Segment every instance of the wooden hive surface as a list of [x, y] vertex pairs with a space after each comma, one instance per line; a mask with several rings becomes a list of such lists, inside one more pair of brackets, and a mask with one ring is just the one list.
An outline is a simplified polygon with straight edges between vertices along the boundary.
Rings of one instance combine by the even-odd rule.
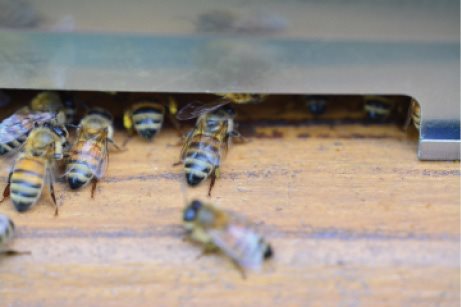
[[[93, 200], [88, 189], [74, 193], [61, 183], [56, 184], [57, 201], [62, 205], [59, 217], [55, 218], [47, 194], [38, 205], [25, 214], [17, 214], [9, 201], [0, 205], [0, 212], [14, 218], [19, 233], [13, 247], [18, 250], [31, 250], [32, 256], [0, 257], [0, 300], [3, 306], [64, 306], [68, 305], [97, 306], [105, 305], [160, 306], [194, 305], [291, 306], [379, 306], [416, 306], [426, 305], [455, 306], [459, 304], [460, 208], [460, 174], [458, 162], [420, 162], [416, 156], [416, 142], [396, 127], [385, 125], [370, 126], [352, 125], [260, 125], [253, 129], [250, 143], [232, 146], [222, 166], [222, 176], [217, 182], [210, 200], [222, 207], [238, 211], [260, 224], [274, 247], [276, 257], [259, 273], [250, 273], [245, 281], [224, 257], [211, 256], [197, 259], [200, 249], [182, 240], [181, 213], [184, 203], [179, 181], [183, 179], [182, 168], [171, 166], [178, 158], [177, 134], [167, 128], [149, 145], [136, 138], [128, 143], [128, 151], [111, 154], [107, 176], [99, 185]], [[187, 191], [187, 197], [206, 199], [207, 185]], [[6, 176], [9, 161], [2, 161], [1, 168]], [[120, 142], [125, 136], [119, 131], [115, 138]]]

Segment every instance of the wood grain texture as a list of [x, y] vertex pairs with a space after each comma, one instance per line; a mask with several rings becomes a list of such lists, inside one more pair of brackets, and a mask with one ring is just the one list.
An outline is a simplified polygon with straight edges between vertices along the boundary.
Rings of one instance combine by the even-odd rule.
[[[289, 126], [260, 125], [250, 129], [252, 137], [249, 143], [232, 146], [222, 166], [222, 177], [217, 181], [211, 200], [224, 208], [230, 208], [248, 216], [261, 225], [275, 249], [275, 258], [259, 273], [250, 273], [245, 281], [224, 257], [212, 256], [195, 259], [201, 251], [182, 240], [181, 213], [184, 203], [179, 181], [183, 178], [182, 168], [171, 167], [178, 158], [177, 136], [172, 130], [163, 131], [151, 145], [134, 138], [128, 145], [128, 151], [111, 155], [108, 175], [100, 184], [93, 200], [88, 189], [73, 193], [61, 183], [56, 186], [57, 199], [62, 205], [59, 217], [55, 218], [48, 196], [25, 215], [16, 213], [9, 202], [2, 204], [0, 210], [14, 219], [19, 232], [14, 249], [32, 251], [32, 256], [0, 258], [0, 300], [2, 306], [108, 306], [126, 305], [191, 306], [235, 305], [248, 306], [459, 306], [460, 270], [460, 171], [458, 162], [421, 162], [416, 159], [416, 142], [394, 126], [330, 125]], [[187, 190], [188, 198], [199, 197], [206, 200], [207, 185]], [[117, 133], [117, 139], [121, 141], [124, 135]]]

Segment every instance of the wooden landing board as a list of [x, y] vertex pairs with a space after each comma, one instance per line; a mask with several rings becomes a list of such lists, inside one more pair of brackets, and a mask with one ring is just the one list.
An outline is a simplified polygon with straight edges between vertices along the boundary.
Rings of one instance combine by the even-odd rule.
[[[32, 256], [0, 258], [0, 301], [2, 306], [109, 306], [113, 305], [148, 306], [175, 306], [182, 305], [205, 306], [228, 305], [251, 306], [457, 306], [459, 302], [460, 274], [460, 171], [458, 162], [419, 162], [416, 156], [416, 141], [393, 126], [329, 125], [291, 126], [257, 126], [249, 143], [232, 147], [222, 167], [222, 177], [217, 181], [211, 200], [224, 208], [230, 208], [248, 216], [261, 225], [275, 249], [275, 258], [265, 266], [261, 273], [250, 273], [245, 281], [224, 257], [212, 256], [196, 259], [201, 251], [182, 240], [180, 221], [184, 201], [179, 182], [183, 179], [182, 169], [171, 167], [178, 157], [177, 136], [172, 130], [163, 131], [151, 145], [134, 138], [128, 145], [128, 151], [111, 155], [107, 177], [98, 187], [95, 199], [90, 199], [90, 191], [72, 192], [62, 184], [56, 184], [58, 201], [62, 204], [59, 217], [55, 218], [47, 197], [25, 215], [16, 213], [9, 202], [0, 205], [0, 212], [9, 215], [17, 224], [18, 236], [12, 248], [32, 251]], [[188, 190], [187, 197], [206, 199], [206, 185]], [[120, 142], [125, 136], [118, 132], [117, 138]]]

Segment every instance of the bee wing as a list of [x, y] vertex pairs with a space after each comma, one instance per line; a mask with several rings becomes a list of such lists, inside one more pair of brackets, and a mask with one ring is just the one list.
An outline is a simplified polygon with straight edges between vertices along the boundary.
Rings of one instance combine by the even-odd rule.
[[29, 116], [22, 115], [18, 114], [14, 114], [4, 120], [0, 124], [0, 143], [6, 143], [10, 142], [14, 140], [19, 136], [24, 134], [28, 134], [33, 127], [33, 122]]
[[231, 145], [231, 139], [227, 133], [228, 128], [228, 124], [224, 124], [218, 133], [221, 134], [226, 134], [226, 136], [221, 144], [220, 149], [219, 155], [220, 159], [225, 157]]
[[104, 175], [105, 174], [108, 167], [109, 159], [108, 147], [107, 140], [105, 140], [104, 143], [101, 154], [101, 159], [98, 166], [94, 171], [96, 178], [101, 179]]
[[264, 251], [261, 244], [261, 236], [256, 231], [253, 225], [236, 215], [231, 217], [231, 221], [225, 226], [221, 228], [217, 228], [209, 229], [208, 233], [212, 239], [213, 243], [218, 247], [229, 257], [235, 261], [241, 266], [246, 269], [251, 269], [255, 270], [259, 269], [263, 261], [263, 257]]
[[6, 143], [10, 142], [14, 140], [19, 136], [27, 134], [34, 128], [34, 124], [42, 124], [54, 118], [56, 114], [49, 112], [44, 112], [26, 113], [25, 108], [23, 108], [18, 111], [4, 120], [0, 124], [0, 143]]
[[198, 101], [193, 101], [186, 105], [177, 112], [176, 117], [179, 120], [187, 120], [199, 117], [201, 115], [215, 110], [226, 104], [230, 103], [230, 100], [224, 99], [220, 99], [209, 103], [205, 103]]
[[198, 121], [195, 127], [187, 133], [184, 143], [181, 150], [180, 158], [183, 159], [184, 159], [186, 153], [190, 143], [194, 134], [201, 134], [202, 131], [203, 133], [204, 126], [204, 122], [202, 121]]

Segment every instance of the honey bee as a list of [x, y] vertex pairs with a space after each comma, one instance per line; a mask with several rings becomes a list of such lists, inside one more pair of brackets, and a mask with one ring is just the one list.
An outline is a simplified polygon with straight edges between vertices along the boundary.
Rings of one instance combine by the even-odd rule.
[[18, 151], [24, 143], [27, 137], [36, 124], [40, 125], [46, 122], [52, 122], [58, 125], [64, 124], [66, 120], [63, 110], [63, 106], [57, 94], [50, 92], [44, 92], [37, 95], [31, 102], [29, 106], [26, 106], [20, 109], [12, 115], [4, 120], [0, 124], [0, 155], [4, 155], [10, 153], [14, 153]]
[[81, 121], [78, 128], [78, 136], [71, 149], [69, 159], [67, 164], [66, 173], [67, 181], [71, 189], [75, 190], [83, 187], [92, 182], [91, 198], [93, 198], [96, 187], [97, 181], [102, 178], [106, 170], [108, 162], [108, 143], [110, 143], [115, 147], [120, 150], [113, 140], [113, 134], [114, 132], [112, 115], [108, 111], [98, 108], [88, 111], [88, 113]]
[[364, 104], [364, 109], [367, 115], [368, 119], [375, 121], [383, 121], [387, 119], [390, 115], [393, 109], [394, 105], [392, 100], [386, 97], [382, 96], [364, 96], [365, 103]]
[[328, 102], [327, 101], [325, 97], [321, 96], [304, 96], [303, 98], [308, 109], [310, 113], [316, 116], [323, 115], [326, 111]]
[[30, 254], [30, 252], [26, 252], [18, 251], [7, 249], [8, 244], [13, 240], [15, 231], [15, 226], [12, 220], [8, 217], [4, 215], [0, 214], [0, 255], [13, 256], [15, 255]]
[[163, 104], [159, 102], [144, 101], [132, 105], [129, 109], [125, 111], [123, 119], [124, 126], [128, 131], [131, 135], [135, 132], [146, 140], [151, 141], [154, 137], [160, 130], [163, 124], [165, 112], [165, 108]]
[[64, 107], [64, 111], [66, 120], [66, 124], [72, 125], [75, 123], [77, 115], [77, 104], [76, 104], [74, 99], [71, 95], [67, 93], [63, 93], [62, 95], [63, 99], [62, 98], [62, 103]]
[[244, 218], [232, 212], [222, 210], [210, 205], [197, 200], [194, 200], [187, 205], [183, 212], [183, 221], [187, 236], [192, 241], [200, 244], [204, 247], [203, 254], [217, 252], [221, 252], [228, 256], [236, 266], [244, 278], [245, 276], [245, 270], [250, 269], [256, 270], [260, 268], [264, 260], [267, 260], [273, 257], [273, 250], [270, 244], [256, 231], [256, 227]]
[[18, 212], [25, 212], [37, 203], [42, 193], [44, 186], [48, 186], [55, 209], [55, 215], [59, 214], [54, 189], [54, 172], [56, 160], [62, 160], [64, 156], [63, 147], [67, 141], [68, 133], [64, 126], [56, 126], [49, 123], [46, 123], [41, 126], [34, 128], [29, 135], [20, 154], [19, 154], [9, 175], [8, 183], [4, 191], [2, 202], [10, 196], [14, 206]]
[[414, 126], [418, 131], [420, 130], [421, 118], [421, 109], [419, 104], [413, 99], [412, 98], [405, 125], [404, 126], [406, 130], [410, 124], [410, 122], [412, 122]]
[[[151, 141], [158, 133], [162, 128], [166, 112], [170, 120], [170, 121], [179, 132], [180, 127], [178, 121], [173, 117], [177, 112], [177, 102], [173, 97], [169, 97], [168, 106], [168, 112], [165, 111], [167, 109], [164, 103], [156, 101], [142, 101], [134, 104], [124, 112], [123, 120], [123, 124], [131, 138], [135, 132], [147, 141]], [[124, 143], [125, 145], [128, 141], [128, 138]]]
[[44, 91], [36, 95], [32, 100], [30, 104], [32, 110], [42, 112], [57, 112], [64, 109], [64, 106], [60, 97], [58, 93], [49, 91]]
[[[211, 181], [208, 193], [209, 197], [216, 179], [219, 175], [220, 164], [223, 150], [227, 151], [231, 141], [232, 137], [238, 137], [239, 135], [234, 128], [234, 119], [235, 113], [233, 109], [230, 105], [224, 105], [217, 109], [213, 108], [210, 112], [205, 108], [200, 108], [201, 112], [194, 128], [189, 132], [183, 145], [180, 157], [180, 161], [174, 165], [184, 164], [187, 183], [191, 186], [196, 186], [211, 176]], [[191, 111], [195, 110], [192, 107]]]
[[260, 103], [265, 99], [267, 95], [261, 94], [236, 94], [229, 93], [225, 94], [215, 94], [221, 97], [221, 98], [208, 103], [204, 103], [197, 101], [192, 102], [188, 104], [178, 111], [175, 117], [180, 120], [187, 120], [198, 117], [203, 114], [207, 112], [211, 112], [231, 103], [238, 104], [247, 104]]

